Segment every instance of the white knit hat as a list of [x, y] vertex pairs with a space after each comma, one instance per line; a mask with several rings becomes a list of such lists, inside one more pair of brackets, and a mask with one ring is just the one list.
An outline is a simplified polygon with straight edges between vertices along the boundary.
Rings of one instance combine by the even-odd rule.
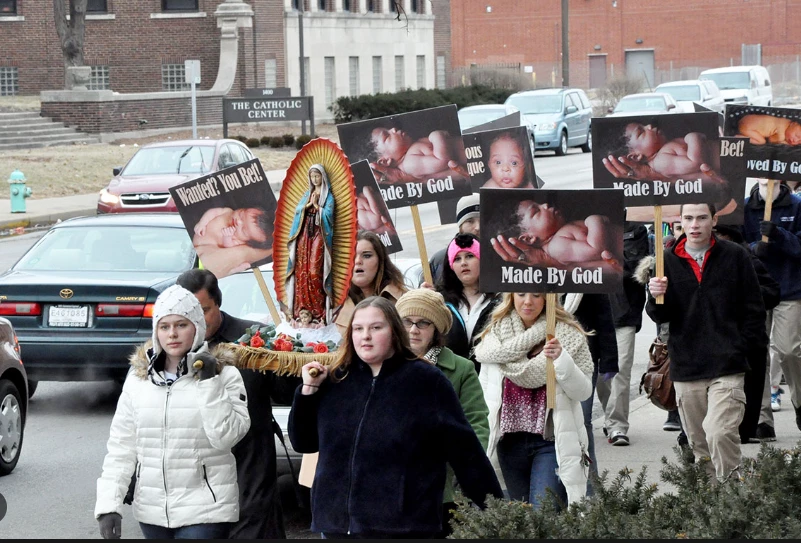
[[162, 350], [157, 335], [157, 329], [160, 319], [169, 315], [178, 315], [191, 321], [195, 327], [195, 335], [191, 351], [194, 351], [202, 345], [205, 339], [206, 327], [203, 311], [201, 306], [195, 295], [186, 289], [178, 285], [173, 285], [159, 295], [154, 305], [152, 341], [154, 354], [158, 355]]
[[458, 200], [456, 208], [457, 220], [457, 227], [459, 227], [467, 220], [473, 218], [480, 218], [479, 207], [479, 194], [473, 193], [463, 197]]

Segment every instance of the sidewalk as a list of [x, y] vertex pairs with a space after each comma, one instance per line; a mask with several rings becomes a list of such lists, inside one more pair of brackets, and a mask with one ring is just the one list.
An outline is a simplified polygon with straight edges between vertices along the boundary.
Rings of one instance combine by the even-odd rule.
[[[98, 193], [85, 194], [56, 198], [34, 199], [26, 199], [26, 213], [10, 213], [10, 200], [0, 198], [0, 231], [18, 228], [30, 228], [46, 225], [69, 218], [96, 214]], [[266, 172], [272, 189], [277, 194], [281, 187], [287, 170], [271, 170]]]
[[[643, 466], [647, 467], [647, 479], [649, 483], [657, 483], [663, 491], [668, 486], [660, 480], [659, 475], [662, 465], [661, 459], [664, 455], [672, 463], [678, 463], [679, 459], [673, 451], [679, 432], [662, 430], [662, 424], [666, 421], [667, 412], [656, 407], [644, 395], [632, 399], [629, 419], [630, 427], [628, 434], [631, 442], [630, 446], [611, 446], [602, 434], [603, 418], [599, 417], [593, 421], [593, 432], [595, 443], [595, 450], [599, 474], [605, 470], [609, 472], [608, 482], [613, 480], [619, 471], [627, 467], [634, 471], [631, 476], [634, 480]], [[777, 441], [767, 444], [773, 447], [787, 449], [796, 446], [801, 439], [801, 433], [795, 423], [795, 415], [788, 392], [782, 396], [782, 411], [774, 413], [774, 418]], [[741, 445], [743, 456], [754, 457], [759, 453], [760, 443]]]

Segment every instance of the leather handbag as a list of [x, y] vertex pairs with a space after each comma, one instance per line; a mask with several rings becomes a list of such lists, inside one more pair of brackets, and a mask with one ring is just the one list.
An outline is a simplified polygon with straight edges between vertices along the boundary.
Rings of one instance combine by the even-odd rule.
[[675, 390], [669, 374], [670, 359], [668, 353], [667, 345], [657, 337], [653, 342], [649, 350], [649, 364], [647, 370], [642, 376], [639, 388], [640, 394], [644, 391], [653, 404], [666, 411], [671, 411], [677, 409]]

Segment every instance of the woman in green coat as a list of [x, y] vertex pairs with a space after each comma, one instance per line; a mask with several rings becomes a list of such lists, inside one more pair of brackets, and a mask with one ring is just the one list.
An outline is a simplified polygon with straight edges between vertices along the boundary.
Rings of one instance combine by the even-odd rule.
[[[452, 384], [459, 399], [467, 419], [486, 451], [489, 435], [488, 409], [473, 362], [456, 354], [443, 343], [453, 321], [452, 312], [448, 309], [441, 294], [429, 289], [421, 288], [404, 293], [396, 303], [396, 308], [409, 335], [410, 346], [415, 355], [437, 366], [446, 376]], [[443, 498], [443, 526], [440, 536], [444, 538], [450, 533], [450, 519], [455, 508], [453, 474], [449, 467]]]

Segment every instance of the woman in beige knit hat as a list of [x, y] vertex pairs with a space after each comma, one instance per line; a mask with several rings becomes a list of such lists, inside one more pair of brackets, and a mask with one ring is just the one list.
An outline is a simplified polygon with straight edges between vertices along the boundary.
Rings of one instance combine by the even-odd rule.
[[[437, 366], [445, 375], [454, 387], [467, 419], [486, 451], [489, 435], [488, 408], [473, 364], [470, 360], [454, 354], [452, 350], [445, 346], [444, 339], [451, 327], [453, 318], [451, 311], [445, 304], [443, 296], [439, 293], [429, 289], [421, 288], [404, 293], [396, 303], [396, 308], [408, 333], [410, 346], [415, 355]], [[444, 537], [450, 534], [449, 521], [455, 508], [454, 496], [453, 473], [449, 471], [443, 498], [443, 531], [439, 536]]]

